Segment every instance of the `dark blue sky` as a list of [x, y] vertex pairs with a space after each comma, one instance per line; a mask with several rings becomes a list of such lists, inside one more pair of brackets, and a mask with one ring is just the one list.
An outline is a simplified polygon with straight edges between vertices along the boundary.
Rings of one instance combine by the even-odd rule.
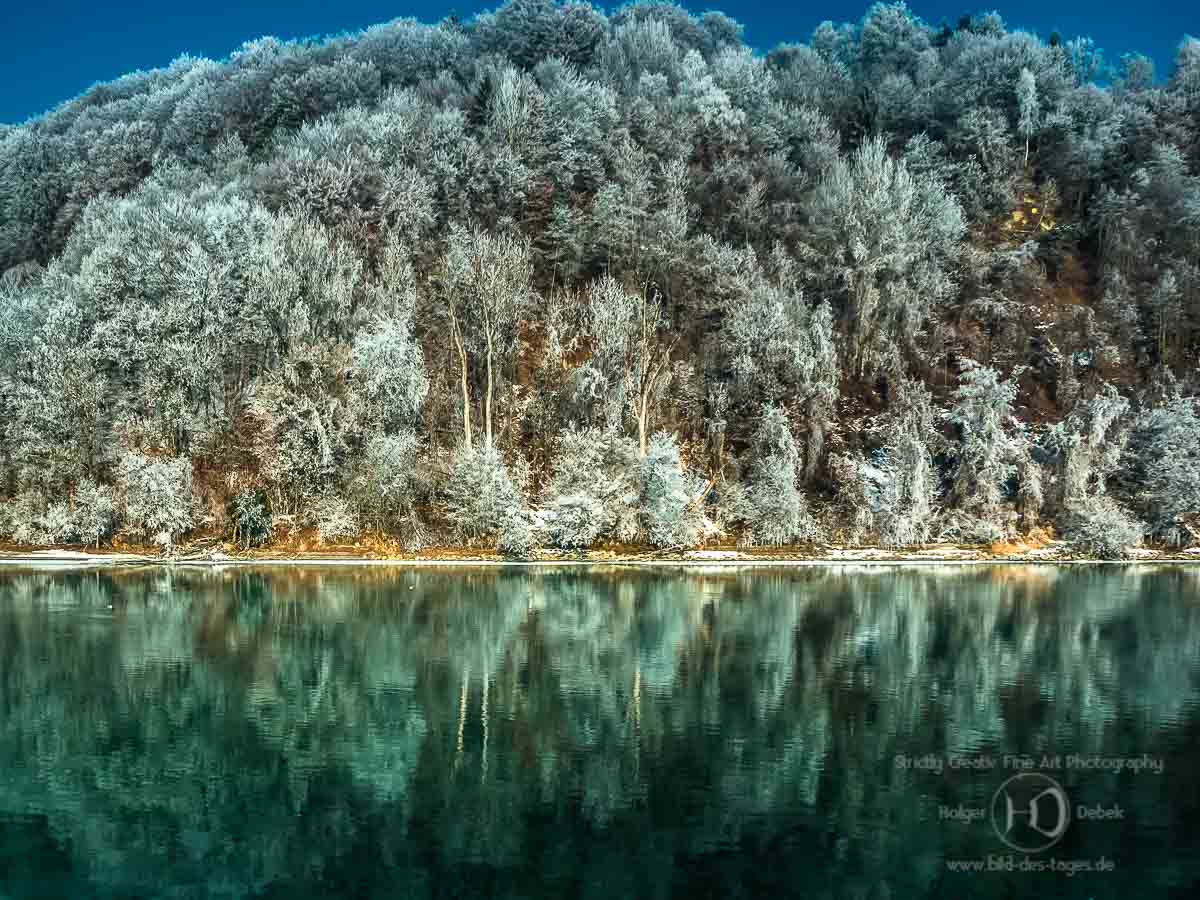
[[[376, 0], [103, 0], [43, 0], [39, 3], [0, 0], [0, 122], [20, 122], [80, 93], [94, 83], [135, 70], [162, 66], [183, 53], [221, 58], [246, 41], [268, 33], [287, 38], [342, 32], [406, 15], [433, 22], [452, 11], [462, 16], [498, 5], [498, 0], [413, 0], [387, 3]], [[1200, 13], [1195, 0], [1021, 0], [977, 4], [953, 0], [911, 0], [910, 8], [931, 23], [955, 22], [961, 14], [996, 7], [1010, 27], [1025, 27], [1046, 35], [1056, 29], [1065, 37], [1091, 35], [1113, 61], [1129, 51], [1143, 51], [1157, 60], [1160, 76], [1168, 75], [1175, 48], [1185, 33], [1200, 34]], [[806, 40], [820, 20], [858, 21], [869, 5], [868, 0], [813, 0], [801, 3], [778, 0], [687, 0], [682, 4], [695, 11], [718, 8], [744, 23], [750, 43], [765, 48], [785, 40]]]

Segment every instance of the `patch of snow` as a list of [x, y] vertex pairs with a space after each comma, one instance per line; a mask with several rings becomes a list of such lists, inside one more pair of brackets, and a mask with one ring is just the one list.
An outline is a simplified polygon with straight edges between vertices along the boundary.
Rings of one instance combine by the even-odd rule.
[[704, 560], [737, 560], [747, 558], [741, 552], [732, 550], [697, 550], [688, 552], [684, 555], [687, 559]]
[[824, 557], [830, 560], [848, 560], [852, 561], [869, 560], [885, 560], [894, 558], [891, 552], [878, 548], [832, 548]]
[[973, 549], [967, 549], [954, 545], [945, 545], [925, 548], [913, 552], [897, 554], [902, 557], [923, 558], [935, 557], [934, 558], [967, 559], [981, 558], [980, 552]]
[[92, 553], [84, 551], [57, 549], [46, 549], [21, 552], [0, 552], [0, 562], [22, 565], [51, 566], [86, 565], [100, 565], [136, 562], [164, 562], [157, 557], [123, 553]]
[[1054, 546], [1048, 546], [1044, 547], [1031, 549], [1020, 555], [1027, 557], [1038, 559], [1052, 559], [1057, 557], [1060, 551], [1058, 547]]

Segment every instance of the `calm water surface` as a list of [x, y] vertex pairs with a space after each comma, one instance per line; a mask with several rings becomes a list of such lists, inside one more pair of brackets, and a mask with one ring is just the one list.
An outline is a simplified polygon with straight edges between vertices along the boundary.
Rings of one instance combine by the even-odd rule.
[[[620, 569], [291, 569], [40, 571], [0, 569], [0, 898], [262, 897], [1013, 898], [1200, 898], [1200, 567], [989, 568], [822, 568], [707, 571]], [[1024, 846], [1028, 796], [997, 792], [1024, 764], [1056, 780], [1073, 814], [1064, 831], [1040, 797], [1040, 829], [1058, 835], [1052, 848], [1027, 854], [1001, 841], [1002, 798], [1016, 796], [1010, 839]], [[1099, 822], [1080, 818], [1078, 807], [1117, 811]]]

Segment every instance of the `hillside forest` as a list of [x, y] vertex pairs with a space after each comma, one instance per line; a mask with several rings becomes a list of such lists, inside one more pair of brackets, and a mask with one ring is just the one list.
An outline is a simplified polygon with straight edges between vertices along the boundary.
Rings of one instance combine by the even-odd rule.
[[982, 544], [1051, 533], [1098, 557], [1121, 557], [1140, 544], [1187, 546], [1200, 538], [1200, 39], [1184, 38], [1169, 74], [1139, 55], [1108, 61], [1089, 39], [1011, 31], [995, 13], [932, 27], [899, 3], [873, 5], [856, 24], [822, 24], [806, 41], [752, 49], [730, 17], [646, 1], [607, 11], [583, 2], [512, 0], [493, 12], [429, 24], [404, 19], [320, 41], [253, 40], [223, 62], [191, 57], [99, 85], [24, 125], [0, 125], [0, 537], [18, 545], [156, 545], [167, 551], [204, 535], [249, 548], [300, 539], [326, 545], [382, 540], [409, 547], [489, 546], [516, 557], [544, 547], [848, 544], [905, 548], [936, 541]]

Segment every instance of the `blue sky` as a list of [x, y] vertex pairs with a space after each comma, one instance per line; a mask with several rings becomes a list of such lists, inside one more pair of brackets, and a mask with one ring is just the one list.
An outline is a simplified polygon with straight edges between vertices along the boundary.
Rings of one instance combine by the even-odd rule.
[[[95, 82], [108, 80], [133, 70], [163, 66], [183, 53], [219, 58], [227, 55], [243, 42], [267, 34], [288, 38], [344, 32], [406, 15], [433, 22], [453, 11], [462, 17], [499, 4], [472, 0], [413, 0], [387, 3], [371, 0], [195, 0], [172, 3], [144, 0], [45, 0], [39, 3], [0, 0], [0, 122], [20, 122], [80, 93]], [[1200, 14], [1195, 0], [1118, 0], [1100, 3], [1095, 0], [1017, 0], [981, 5], [943, 0], [911, 0], [910, 8], [935, 25], [944, 20], [954, 23], [962, 13], [996, 8], [1011, 27], [1025, 27], [1046, 36], [1055, 29], [1065, 37], [1091, 35], [1112, 61], [1135, 49], [1154, 57], [1161, 76], [1168, 74], [1175, 49], [1185, 33], [1200, 34]], [[681, 4], [697, 12], [717, 8], [744, 23], [749, 42], [764, 49], [783, 41], [806, 40], [820, 20], [858, 21], [868, 6], [867, 0], [821, 0], [799, 3], [776, 0], [686, 0]]]

